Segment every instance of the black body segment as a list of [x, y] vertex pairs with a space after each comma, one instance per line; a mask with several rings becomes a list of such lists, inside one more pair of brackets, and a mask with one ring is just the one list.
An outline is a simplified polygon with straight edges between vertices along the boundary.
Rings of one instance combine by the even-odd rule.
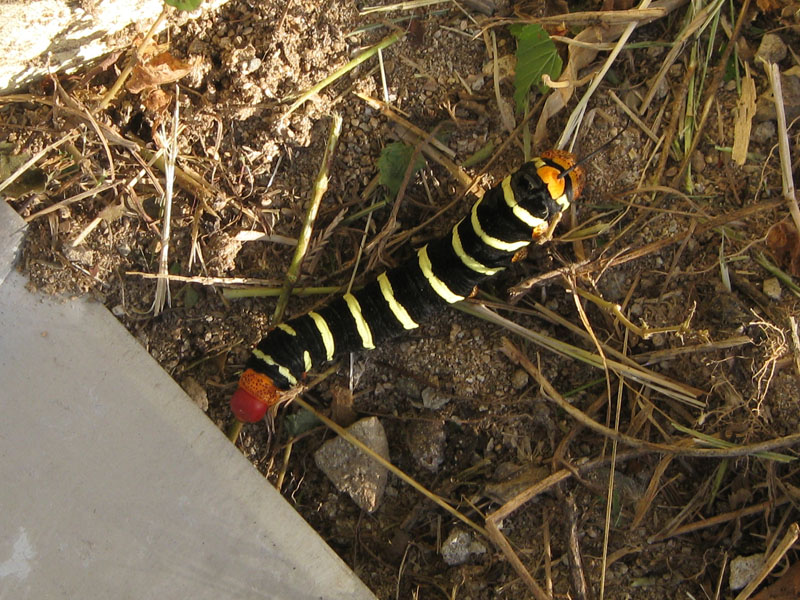
[[273, 329], [262, 339], [245, 366], [271, 378], [276, 388], [285, 390], [297, 384], [308, 370], [344, 353], [373, 347], [418, 325], [446, 305], [469, 297], [480, 283], [510, 265], [516, 253], [547, 230], [552, 219], [569, 204], [582, 185], [582, 172], [561, 177], [573, 158], [565, 154], [568, 158], [561, 162], [547, 158], [535, 158], [497, 184], [475, 203], [471, 211], [444, 236], [422, 247], [405, 264], [384, 273], [361, 290], [335, 299], [321, 310], [303, 315]]

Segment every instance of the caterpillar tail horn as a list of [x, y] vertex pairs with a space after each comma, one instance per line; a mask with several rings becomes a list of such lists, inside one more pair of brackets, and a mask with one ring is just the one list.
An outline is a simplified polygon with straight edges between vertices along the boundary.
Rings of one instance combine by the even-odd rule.
[[271, 378], [252, 369], [246, 369], [241, 375], [237, 389], [231, 398], [230, 403], [231, 409], [237, 420], [248, 423], [258, 422], [264, 417], [267, 411], [279, 401], [279, 391]]

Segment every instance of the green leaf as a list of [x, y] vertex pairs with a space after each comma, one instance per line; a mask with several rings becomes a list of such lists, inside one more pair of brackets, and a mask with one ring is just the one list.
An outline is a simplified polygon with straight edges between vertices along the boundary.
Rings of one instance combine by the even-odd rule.
[[184, 306], [189, 309], [193, 308], [199, 302], [200, 296], [197, 290], [190, 284], [186, 286], [184, 294]]
[[201, 5], [203, 0], [164, 0], [165, 4], [175, 7], [177, 10], [186, 11], [192, 11], [197, 9]]
[[[401, 185], [412, 156], [414, 152], [414, 148], [401, 142], [395, 142], [386, 146], [382, 152], [377, 162], [379, 173], [379, 183], [387, 188], [389, 192], [389, 196], [392, 200], [396, 197]], [[425, 165], [424, 159], [419, 153], [412, 170], [412, 176]]]
[[532, 85], [537, 84], [540, 91], [544, 93], [548, 90], [541, 82], [542, 75], [546, 73], [554, 80], [560, 76], [562, 69], [562, 61], [556, 50], [555, 45], [545, 30], [539, 24], [517, 25], [511, 26], [510, 31], [517, 40], [515, 87], [514, 98], [518, 112], [522, 113], [525, 99]]
[[314, 414], [303, 408], [302, 408], [295, 413], [286, 415], [284, 422], [287, 432], [290, 437], [296, 437], [306, 432], [321, 424], [321, 423]]

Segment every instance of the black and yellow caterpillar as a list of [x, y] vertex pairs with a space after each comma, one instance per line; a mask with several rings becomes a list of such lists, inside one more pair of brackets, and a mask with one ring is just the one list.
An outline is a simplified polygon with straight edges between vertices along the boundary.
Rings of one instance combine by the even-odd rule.
[[297, 385], [311, 368], [348, 352], [372, 348], [386, 340], [416, 327], [429, 316], [448, 304], [460, 301], [473, 294], [477, 285], [510, 265], [521, 250], [547, 232], [553, 219], [581, 194], [584, 174], [571, 153], [551, 149], [528, 162], [491, 189], [473, 205], [470, 215], [454, 226], [449, 234], [418, 249], [415, 257], [398, 267], [383, 273], [361, 290], [343, 295], [317, 312], [313, 311], [275, 327], [263, 337], [248, 360], [230, 405], [239, 420], [250, 422], [261, 419], [269, 407], [277, 403], [281, 392]]

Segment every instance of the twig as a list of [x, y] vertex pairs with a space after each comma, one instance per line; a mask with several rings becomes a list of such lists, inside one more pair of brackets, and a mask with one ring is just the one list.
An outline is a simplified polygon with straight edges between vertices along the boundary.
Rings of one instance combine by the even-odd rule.
[[570, 495], [565, 495], [564, 502], [564, 510], [568, 526], [568, 531], [567, 554], [572, 585], [572, 589], [575, 595], [578, 600], [588, 600], [588, 591], [585, 579], [578, 537], [577, 514], [577, 509], [574, 498]]
[[283, 317], [292, 289], [298, 280], [303, 261], [309, 244], [314, 224], [322, 198], [328, 188], [328, 177], [341, 130], [342, 120], [341, 115], [333, 114], [332, 119], [330, 133], [318, 174], [314, 185], [313, 194], [296, 247], [292, 261], [287, 272], [284, 285], [273, 315], [273, 324], [277, 324]]
[[792, 172], [791, 158], [782, 89], [780, 70], [776, 64], [770, 64], [768, 69], [769, 77], [772, 87], [777, 116], [777, 130], [779, 151], [781, 166], [783, 195], [788, 205], [796, 228], [800, 232], [800, 208], [797, 201]]

